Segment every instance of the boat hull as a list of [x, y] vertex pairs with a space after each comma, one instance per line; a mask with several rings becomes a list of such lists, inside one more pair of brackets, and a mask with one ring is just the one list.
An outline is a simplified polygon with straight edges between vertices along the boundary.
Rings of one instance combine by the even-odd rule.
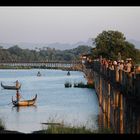
[[35, 104], [37, 97], [37, 93], [35, 97], [36, 98], [31, 99], [33, 100], [28, 100], [18, 101], [14, 101], [12, 96], [12, 102], [14, 106], [30, 106]]
[[3, 89], [14, 90], [19, 90], [21, 88], [21, 84], [18, 89], [16, 86], [7, 86], [2, 84], [2, 81], [1, 83], [1, 87], [5, 88]]

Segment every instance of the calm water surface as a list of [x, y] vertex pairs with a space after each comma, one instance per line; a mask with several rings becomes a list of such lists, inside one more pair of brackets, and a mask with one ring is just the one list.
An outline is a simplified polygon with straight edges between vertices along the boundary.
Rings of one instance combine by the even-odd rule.
[[[99, 110], [98, 104], [98, 100], [95, 93], [94, 89], [74, 88], [64, 88], [64, 84], [67, 80], [73, 83], [82, 81], [86, 83], [86, 79], [84, 77], [82, 72], [78, 72], [72, 71], [70, 76], [67, 76], [67, 71], [55, 70], [34, 69], [32, 70], [0, 70], [0, 80], [6, 85], [13, 85], [17, 79], [22, 85], [20, 92], [22, 95], [22, 100], [27, 99], [31, 99], [37, 94], [38, 96], [36, 106], [28, 107], [15, 107], [11, 104], [11, 100], [12, 96], [16, 97], [15, 96], [16, 91], [12, 90], [5, 90], [0, 87], [0, 118], [5, 122], [6, 129], [18, 131], [26, 133], [31, 133], [32, 131], [36, 131], [46, 127], [41, 124], [50, 121], [55, 120], [55, 122], [62, 122], [62, 121], [66, 124], [73, 126], [79, 126], [84, 125], [88, 128], [97, 129], [98, 125], [97, 122]], [[43, 76], [37, 77], [36, 75], [39, 70]]]

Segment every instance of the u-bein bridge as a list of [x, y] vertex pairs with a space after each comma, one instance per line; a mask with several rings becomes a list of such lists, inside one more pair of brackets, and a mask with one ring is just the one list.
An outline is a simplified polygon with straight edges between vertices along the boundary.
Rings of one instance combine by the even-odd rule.
[[140, 133], [140, 74], [138, 73], [134, 73], [131, 75], [127, 72], [120, 70], [114, 69], [116, 70], [111, 70], [102, 65], [99, 61], [94, 61], [92, 62], [85, 62], [83, 65], [83, 71], [86, 75], [88, 82], [94, 82], [95, 88], [96, 93], [99, 101], [99, 106], [101, 107], [102, 113], [99, 114], [99, 118], [98, 123], [106, 128], [111, 128], [116, 133]]
[[66, 69], [71, 70], [81, 70], [81, 62], [79, 61], [0, 61], [0, 66], [4, 66], [17, 67], [26, 67], [37, 68], [41, 68], [56, 69], [62, 69], [66, 70], [64, 69], [68, 70]]

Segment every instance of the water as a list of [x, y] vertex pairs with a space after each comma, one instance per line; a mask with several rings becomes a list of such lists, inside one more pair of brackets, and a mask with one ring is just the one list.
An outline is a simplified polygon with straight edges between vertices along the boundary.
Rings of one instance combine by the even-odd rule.
[[[18, 131], [26, 133], [31, 133], [32, 131], [36, 131], [46, 127], [40, 123], [45, 123], [53, 120], [56, 122], [63, 122], [67, 125], [76, 126], [80, 126], [84, 125], [88, 128], [97, 129], [98, 127], [97, 121], [99, 112], [98, 101], [94, 89], [74, 88], [65, 88], [63, 84], [67, 81], [73, 82], [80, 82], [82, 81], [86, 83], [86, 79], [84, 77], [82, 72], [78, 72], [72, 71], [70, 76], [67, 76], [67, 71], [55, 70], [33, 69], [31, 70], [0, 70], [0, 81], [2, 81], [4, 85], [13, 85], [17, 79], [22, 85], [20, 92], [23, 98], [21, 99], [31, 99], [37, 94], [38, 96], [37, 101], [35, 106], [27, 107], [14, 107], [11, 103], [11, 99], [13, 95], [14, 99], [15, 97], [16, 90], [4, 90], [1, 86], [0, 93], [0, 117], [4, 122], [7, 130], [11, 130]], [[43, 76], [37, 77], [36, 75], [39, 70]]]

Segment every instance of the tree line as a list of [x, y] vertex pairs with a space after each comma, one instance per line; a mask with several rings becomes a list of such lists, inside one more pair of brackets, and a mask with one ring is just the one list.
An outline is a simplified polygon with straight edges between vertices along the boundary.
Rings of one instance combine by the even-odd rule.
[[1, 45], [0, 48], [0, 61], [42, 61], [51, 60], [66, 61], [70, 61], [79, 60], [81, 54], [90, 52], [91, 48], [90, 46], [86, 46], [82, 45], [77, 47], [78, 48], [63, 50], [57, 50], [54, 48], [47, 47], [43, 47], [37, 50], [32, 50], [19, 48], [18, 44], [7, 49], [4, 49]]

